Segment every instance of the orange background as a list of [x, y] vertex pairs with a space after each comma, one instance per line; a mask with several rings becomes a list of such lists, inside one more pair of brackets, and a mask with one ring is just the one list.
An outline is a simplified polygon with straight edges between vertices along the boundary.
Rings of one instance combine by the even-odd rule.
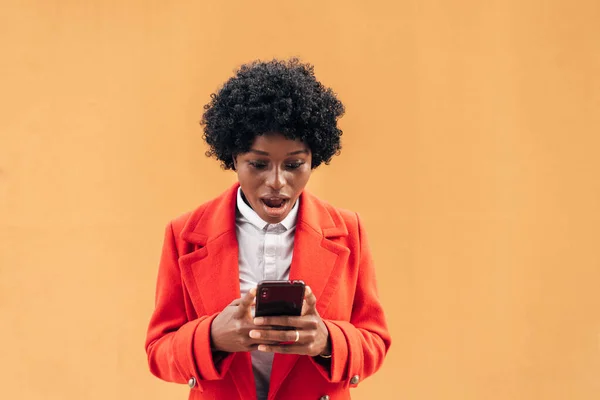
[[342, 156], [315, 172], [309, 188], [335, 205], [361, 212], [368, 229], [394, 343], [382, 370], [353, 391], [355, 399], [548, 400], [600, 399], [600, 1], [585, 1], [282, 1], [28, 1], [4, 0], [0, 9], [0, 114], [0, 397], [8, 399], [186, 399], [187, 387], [161, 382], [148, 373], [143, 344], [153, 296], [163, 229], [168, 220], [218, 194], [236, 179], [234, 174], [221, 171], [217, 162], [206, 158], [198, 122], [209, 95], [242, 63], [257, 58], [299, 56], [315, 65], [318, 78], [335, 89], [346, 105]]

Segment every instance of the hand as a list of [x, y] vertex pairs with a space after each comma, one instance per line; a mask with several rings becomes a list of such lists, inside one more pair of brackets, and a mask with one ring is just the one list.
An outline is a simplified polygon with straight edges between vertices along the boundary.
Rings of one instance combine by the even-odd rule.
[[220, 313], [215, 318], [211, 325], [211, 331], [212, 347], [214, 350], [231, 353], [236, 352], [242, 352], [256, 350], [259, 343], [251, 339], [248, 334], [251, 329], [255, 327], [252, 321], [251, 309], [255, 299], [256, 293], [256, 289], [252, 288], [243, 298], [235, 300], [231, 303]]
[[[258, 317], [253, 320], [256, 328], [249, 331], [249, 337], [263, 343], [258, 346], [258, 351], [315, 356], [322, 354], [330, 354], [329, 334], [328, 329], [316, 310], [317, 299], [308, 285], [305, 290], [305, 296], [301, 316], [284, 316]], [[286, 342], [290, 344], [281, 344]]]

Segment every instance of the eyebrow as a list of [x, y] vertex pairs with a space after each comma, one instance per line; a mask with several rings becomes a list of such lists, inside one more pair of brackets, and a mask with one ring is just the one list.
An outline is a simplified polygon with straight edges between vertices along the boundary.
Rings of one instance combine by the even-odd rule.
[[[248, 151], [260, 155], [269, 156], [269, 153], [264, 151], [254, 149], [251, 149]], [[306, 149], [302, 149], [304, 150], [299, 150], [288, 153], [287, 156], [295, 155], [303, 153], [308, 154], [308, 150]]]

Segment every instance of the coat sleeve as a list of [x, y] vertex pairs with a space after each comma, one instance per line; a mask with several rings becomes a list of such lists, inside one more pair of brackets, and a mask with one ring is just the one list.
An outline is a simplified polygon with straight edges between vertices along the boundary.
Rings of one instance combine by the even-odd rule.
[[196, 319], [189, 321], [186, 309], [181, 273], [179, 268], [177, 244], [172, 224], [169, 224], [166, 229], [159, 270], [156, 289], [155, 308], [149, 324], [145, 345], [150, 371], [156, 376], [166, 381], [178, 383], [188, 383], [192, 377], [201, 388], [201, 380], [217, 380], [223, 378], [232, 360], [233, 355], [229, 355], [218, 361], [213, 358], [210, 333], [212, 320], [218, 315], [203, 315]]
[[350, 321], [330, 320], [323, 320], [329, 331], [332, 351], [329, 368], [325, 368], [321, 363], [313, 359], [314, 364], [327, 381], [333, 383], [346, 382], [346, 386], [355, 386], [361, 381], [376, 372], [381, 366], [391, 344], [391, 340], [384, 314], [378, 295], [374, 267], [365, 231], [357, 214], [359, 241], [359, 267], [355, 293], [352, 305]]

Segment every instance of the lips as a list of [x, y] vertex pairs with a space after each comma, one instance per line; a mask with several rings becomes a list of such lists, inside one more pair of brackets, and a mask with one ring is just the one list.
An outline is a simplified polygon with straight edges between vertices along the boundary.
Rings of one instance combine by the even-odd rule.
[[288, 208], [289, 200], [288, 198], [276, 196], [277, 197], [262, 197], [261, 200], [266, 214], [273, 218], [280, 218], [285, 215]]

